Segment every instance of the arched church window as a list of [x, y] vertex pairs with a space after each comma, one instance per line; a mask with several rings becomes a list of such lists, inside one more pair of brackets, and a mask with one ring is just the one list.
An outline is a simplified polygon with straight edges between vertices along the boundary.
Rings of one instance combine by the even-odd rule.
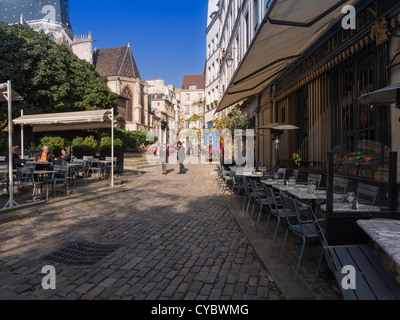
[[130, 91], [129, 87], [125, 87], [122, 92], [122, 96], [126, 98], [127, 98], [126, 103], [126, 121], [128, 121], [132, 122], [133, 120], [133, 105], [132, 100], [133, 96], [131, 90]]

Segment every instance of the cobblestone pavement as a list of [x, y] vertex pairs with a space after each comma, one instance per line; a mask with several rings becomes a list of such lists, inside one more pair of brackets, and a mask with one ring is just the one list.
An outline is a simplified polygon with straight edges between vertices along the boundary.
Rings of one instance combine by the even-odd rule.
[[[130, 190], [105, 197], [99, 197], [77, 204], [61, 207], [51, 212], [0, 225], [0, 300], [20, 299], [70, 299], [109, 299], [186, 300], [207, 299], [214, 300], [281, 299], [281, 293], [216, 189], [214, 166], [188, 166], [189, 172], [185, 175], [177, 175], [177, 166], [170, 166], [169, 175], [161, 176], [161, 168], [148, 168], [145, 173], [129, 186]], [[98, 255], [100, 260], [91, 265], [69, 265], [47, 261], [44, 257], [75, 242], [80, 242], [98, 245], [113, 245], [118, 247], [104, 258], [93, 249], [95, 259]], [[46, 265], [53, 265], [56, 271], [56, 290], [46, 290], [42, 289], [42, 268]]]

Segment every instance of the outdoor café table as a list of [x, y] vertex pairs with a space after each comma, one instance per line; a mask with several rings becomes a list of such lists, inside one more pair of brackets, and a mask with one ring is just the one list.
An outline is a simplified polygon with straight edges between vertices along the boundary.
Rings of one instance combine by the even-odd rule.
[[35, 169], [40, 170], [44, 170], [52, 167], [52, 165], [51, 163], [47, 161], [43, 162], [35, 161], [28, 161], [24, 163], [28, 165], [35, 165]]
[[[372, 205], [360, 204], [358, 205], [358, 209], [352, 209], [352, 204], [347, 202], [346, 203], [338, 202], [334, 202], [333, 205], [333, 212], [336, 213], [347, 213], [368, 212], [379, 212], [381, 211], [380, 207]], [[325, 204], [321, 206], [321, 210], [325, 211], [326, 213], [326, 204]]]
[[392, 267], [388, 267], [388, 271], [395, 277], [398, 282], [400, 282], [400, 221], [392, 219], [382, 219], [376, 218], [378, 219], [361, 220], [363, 219], [357, 221], [357, 225], [363, 230], [377, 247], [378, 251], [381, 250], [385, 253], [394, 264]]
[[254, 178], [258, 179], [263, 178], [263, 173], [261, 172], [257, 173], [247, 172], [248, 173], [244, 172], [243, 175], [244, 176], [248, 178]]
[[267, 185], [271, 186], [280, 185], [284, 185], [284, 180], [277, 180], [269, 179], [267, 180], [261, 180], [260, 182]]

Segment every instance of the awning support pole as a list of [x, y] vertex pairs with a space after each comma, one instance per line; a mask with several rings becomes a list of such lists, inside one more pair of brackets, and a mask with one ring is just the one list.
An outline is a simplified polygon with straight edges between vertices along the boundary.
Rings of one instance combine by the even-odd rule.
[[[24, 156], [24, 126], [25, 125], [21, 124], [21, 157], [23, 160]], [[23, 117], [24, 113], [22, 109], [21, 112], [21, 117]]]
[[18, 206], [18, 205], [14, 200], [14, 188], [13, 171], [13, 167], [12, 144], [12, 94], [11, 81], [7, 81], [7, 91], [6, 98], [8, 102], [8, 137], [9, 151], [8, 155], [9, 171], [9, 199], [3, 209], [7, 208], [11, 208], [15, 205]]
[[111, 108], [111, 138], [112, 142], [111, 151], [111, 164], [112, 162], [111, 169], [111, 188], [115, 187], [114, 186], [114, 110], [115, 109]]

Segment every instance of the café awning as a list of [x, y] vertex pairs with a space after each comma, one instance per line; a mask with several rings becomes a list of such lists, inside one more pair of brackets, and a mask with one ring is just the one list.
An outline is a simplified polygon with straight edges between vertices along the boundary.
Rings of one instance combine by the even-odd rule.
[[363, 95], [359, 98], [359, 102], [363, 104], [378, 106], [383, 105], [390, 105], [395, 103], [397, 108], [400, 108], [400, 83], [398, 83]]
[[17, 118], [13, 122], [18, 125], [27, 125], [32, 126], [34, 132], [68, 131], [69, 130], [82, 130], [104, 128], [110, 128], [111, 122], [109, 115], [111, 114], [111, 110], [96, 110], [92, 111], [88, 111], [64, 113], [45, 114], [27, 115]]
[[234, 74], [226, 90], [216, 111], [219, 112], [232, 105], [247, 98], [258, 95], [265, 89], [293, 63], [300, 57], [331, 27], [343, 18], [342, 8], [346, 5], [355, 5], [359, 0], [342, 1], [336, 0], [292, 0], [280, 1], [274, 0], [270, 6], [246, 54]]

